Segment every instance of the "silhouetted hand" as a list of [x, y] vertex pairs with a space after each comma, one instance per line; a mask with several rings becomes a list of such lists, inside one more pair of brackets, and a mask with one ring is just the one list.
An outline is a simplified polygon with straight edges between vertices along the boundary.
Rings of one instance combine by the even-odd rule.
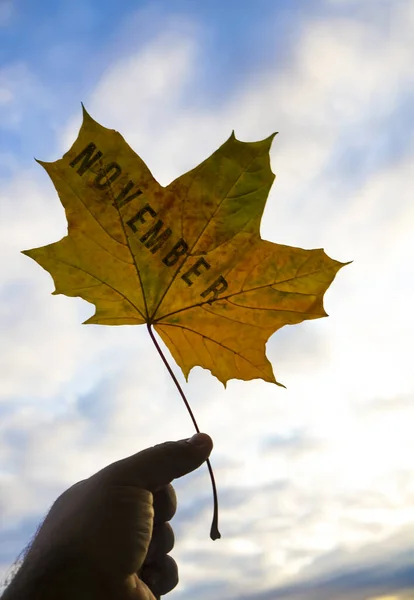
[[[176, 512], [176, 497], [170, 482], [198, 468], [211, 455], [212, 440], [207, 434], [197, 434], [188, 441], [167, 442], [142, 451], [108, 466], [89, 478], [76, 484], [63, 493], [54, 503], [35, 539], [16, 578], [17, 582], [16, 590], [24, 591], [26, 599], [68, 599], [153, 600], [171, 591], [178, 583], [177, 564], [168, 554], [174, 545], [174, 534], [168, 522]], [[14, 598], [13, 581], [3, 598]]]

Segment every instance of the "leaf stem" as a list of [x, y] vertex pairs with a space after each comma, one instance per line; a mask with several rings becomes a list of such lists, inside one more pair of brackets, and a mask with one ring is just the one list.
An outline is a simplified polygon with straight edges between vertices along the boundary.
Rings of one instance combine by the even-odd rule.
[[[184, 402], [195, 428], [196, 432], [201, 433], [197, 423], [191, 408], [181, 387], [162, 351], [153, 333], [150, 323], [147, 323], [147, 328], [150, 336], [161, 358], [176, 386]], [[213, 517], [210, 532], [211, 539], [214, 540], [221, 538], [221, 535], [218, 529], [218, 502], [217, 491], [213, 472], [209, 458], [206, 460], [212, 486], [214, 507], [213, 508]]]

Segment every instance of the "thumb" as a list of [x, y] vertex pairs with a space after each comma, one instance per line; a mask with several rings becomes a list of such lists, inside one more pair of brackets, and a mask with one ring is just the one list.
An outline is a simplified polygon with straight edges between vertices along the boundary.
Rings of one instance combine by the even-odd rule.
[[120, 485], [132, 485], [154, 491], [170, 483], [174, 479], [191, 472], [199, 467], [209, 456], [213, 447], [213, 442], [207, 434], [199, 433], [189, 439], [172, 442], [166, 442], [141, 451], [129, 457], [113, 463], [99, 473], [109, 478], [111, 484]]

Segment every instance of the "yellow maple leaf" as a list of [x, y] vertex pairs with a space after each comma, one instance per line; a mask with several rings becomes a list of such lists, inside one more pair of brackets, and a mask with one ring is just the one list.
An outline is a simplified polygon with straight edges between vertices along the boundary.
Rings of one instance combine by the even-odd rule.
[[274, 177], [270, 167], [269, 151], [274, 135], [262, 141], [248, 143], [237, 140], [234, 134], [204, 162], [165, 187], [158, 184], [147, 167], [118, 132], [102, 127], [83, 110], [83, 122], [77, 140], [63, 158], [51, 163], [40, 162], [51, 177], [65, 209], [68, 223], [68, 235], [58, 242], [24, 252], [52, 274], [56, 288], [53, 293], [80, 297], [95, 305], [97, 311], [86, 323], [110, 325], [151, 324], [159, 334], [187, 378], [191, 369], [197, 365], [207, 368], [224, 384], [231, 378], [246, 380], [257, 378], [276, 383], [271, 364], [265, 354], [265, 345], [269, 337], [282, 326], [325, 316], [322, 297], [343, 264], [330, 258], [321, 249], [307, 250], [271, 243], [260, 238], [260, 221]]

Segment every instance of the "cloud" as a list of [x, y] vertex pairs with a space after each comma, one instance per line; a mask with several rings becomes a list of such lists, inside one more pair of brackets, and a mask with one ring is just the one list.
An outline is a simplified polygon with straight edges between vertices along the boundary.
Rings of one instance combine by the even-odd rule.
[[319, 578], [310, 579], [284, 586], [252, 596], [246, 595], [240, 597], [246, 600], [253, 598], [260, 600], [282, 599], [303, 600], [322, 600], [334, 597], [340, 600], [358, 600], [362, 597], [382, 597], [388, 594], [398, 594], [398, 598], [402, 600], [413, 598], [412, 591], [414, 584], [414, 563], [412, 559], [412, 548], [404, 552], [400, 552], [393, 556], [389, 554], [381, 561], [370, 563], [363, 555], [362, 560], [351, 567], [343, 568], [337, 572], [326, 574]]
[[[142, 47], [133, 48], [109, 65], [88, 98], [84, 100], [88, 111], [92, 114], [102, 113], [116, 126], [119, 104], [107, 101], [114, 97], [128, 99], [123, 105], [124, 109], [122, 117], [123, 124], [127, 124], [126, 131], [130, 131], [134, 142], [147, 142], [148, 130], [153, 131], [155, 122], [157, 134], [164, 129], [168, 131], [170, 114], [179, 111], [186, 89], [195, 73], [198, 56], [198, 47], [194, 34], [194, 28], [183, 19], [172, 19], [166, 26], [164, 31], [159, 32]], [[71, 122], [62, 137], [61, 148], [65, 151], [74, 142], [79, 124], [80, 110]], [[132, 22], [138, 21], [137, 16], [132, 16]], [[141, 126], [135, 127], [138, 122]]]
[[13, 17], [15, 10], [14, 2], [11, 0], [0, 0], [0, 27], [7, 27], [11, 21]]
[[[192, 597], [207, 599], [211, 597], [209, 581], [218, 582], [221, 586], [221, 597], [227, 599], [274, 598], [302, 600], [332, 598], [341, 598], [349, 600], [394, 594], [402, 598], [412, 598], [409, 594], [413, 587], [412, 527], [405, 527], [396, 533], [373, 543], [364, 544], [358, 548], [350, 549], [340, 544], [330, 549], [311, 547], [315, 536], [309, 536], [304, 518], [297, 519], [296, 525], [287, 522], [280, 519], [279, 523], [267, 521], [256, 512], [242, 512], [243, 517], [250, 514], [250, 518], [232, 530], [212, 549], [203, 539], [200, 522], [204, 517], [207, 507], [201, 501], [200, 512], [188, 521], [185, 512], [182, 518], [187, 527], [196, 527], [195, 533], [200, 534], [197, 544], [188, 539], [182, 542], [182, 528], [176, 529], [178, 541], [173, 553], [181, 568], [181, 577], [185, 584], [180, 590], [179, 597], [184, 599]], [[280, 562], [273, 566], [272, 585], [263, 575], [271, 555]], [[284, 503], [283, 488], [278, 490], [263, 489], [263, 499], [270, 494], [272, 502], [281, 495]], [[263, 549], [263, 538], [268, 531], [269, 548]], [[248, 498], [256, 493], [251, 490], [243, 490]], [[231, 510], [231, 499], [225, 510]], [[240, 505], [236, 502], [236, 510], [240, 512]], [[294, 533], [294, 529], [300, 529], [300, 535]]]
[[29, 109], [33, 111], [40, 108], [45, 109], [50, 106], [51, 102], [48, 94], [39, 80], [28, 67], [24, 62], [16, 62], [16, 63], [4, 66], [0, 70], [0, 120], [2, 129], [16, 132], [22, 125], [24, 120], [27, 116]]

